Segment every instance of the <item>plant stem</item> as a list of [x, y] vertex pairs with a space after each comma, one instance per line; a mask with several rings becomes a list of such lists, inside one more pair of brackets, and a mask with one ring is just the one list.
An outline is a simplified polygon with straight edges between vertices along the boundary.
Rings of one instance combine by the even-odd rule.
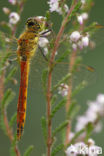
[[[11, 143], [12, 143], [14, 138], [13, 135], [12, 128], [10, 128], [8, 121], [7, 114], [5, 106], [2, 111], [3, 114], [3, 118], [6, 130], [8, 136]], [[0, 83], [1, 86], [0, 89], [0, 104], [4, 95], [4, 86], [5, 88], [4, 82], [5, 76], [5, 72], [4, 70], [0, 78], [1, 85]], [[15, 145], [14, 150], [16, 154], [16, 156], [20, 156], [20, 153], [17, 145]]]
[[4, 92], [4, 82], [5, 74], [4, 71], [0, 77], [0, 104], [2, 99], [3, 98]]
[[51, 152], [51, 147], [52, 141], [51, 136], [52, 122], [50, 117], [51, 111], [51, 89], [52, 77], [52, 73], [50, 70], [48, 77], [48, 84], [47, 97], [47, 112], [48, 126], [48, 132], [47, 145], [47, 156], [50, 156]]
[[[6, 131], [11, 143], [13, 142], [14, 136], [13, 138], [13, 133], [12, 128], [10, 128], [7, 117], [7, 113], [5, 109], [5, 107], [3, 110], [4, 122], [6, 129]], [[20, 153], [17, 145], [15, 145], [14, 150], [16, 154], [16, 156], [20, 156], [21, 154]]]
[[53, 49], [52, 53], [50, 58], [48, 67], [49, 67], [48, 79], [47, 92], [47, 114], [48, 126], [48, 130], [47, 145], [47, 156], [50, 156], [51, 154], [52, 136], [51, 138], [51, 136], [52, 122], [50, 118], [51, 110], [51, 99], [52, 95], [51, 91], [52, 81], [52, 70], [53, 72], [52, 67], [52, 65], [54, 61], [55, 55], [56, 52], [60, 44], [59, 42], [61, 38], [65, 28], [66, 23], [67, 25], [68, 18], [72, 12], [75, 7], [77, 3], [78, 2], [74, 3], [74, 5], [72, 5], [65, 18], [62, 23], [59, 31], [56, 37], [56, 38]]
[[[68, 112], [70, 107], [71, 101], [72, 85], [72, 76], [69, 81], [69, 85], [67, 98], [66, 107], [66, 114]], [[76, 59], [76, 51], [72, 51], [71, 57], [70, 58], [69, 69], [69, 73], [71, 73]], [[69, 125], [68, 123], [66, 130], [66, 133], [65, 146], [70, 142], [69, 137], [71, 129], [71, 121], [69, 121]]]

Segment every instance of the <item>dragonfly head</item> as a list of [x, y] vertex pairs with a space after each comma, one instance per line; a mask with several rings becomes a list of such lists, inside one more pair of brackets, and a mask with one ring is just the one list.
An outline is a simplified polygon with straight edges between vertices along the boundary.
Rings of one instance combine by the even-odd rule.
[[32, 31], [36, 33], [38, 33], [44, 30], [45, 28], [45, 18], [40, 16], [36, 16], [38, 17], [31, 17], [27, 19], [26, 26], [27, 30]]

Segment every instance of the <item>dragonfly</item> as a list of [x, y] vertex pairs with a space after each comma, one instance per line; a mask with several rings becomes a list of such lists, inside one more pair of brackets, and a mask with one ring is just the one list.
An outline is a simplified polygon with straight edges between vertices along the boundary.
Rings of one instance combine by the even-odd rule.
[[20, 63], [21, 75], [20, 85], [19, 94], [18, 102], [17, 107], [17, 137], [18, 141], [20, 139], [23, 132], [25, 120], [26, 114], [26, 110], [27, 96], [28, 80], [30, 64], [30, 61], [35, 54], [38, 44], [39, 37], [43, 35], [44, 36], [47, 31], [42, 33], [41, 33], [45, 28], [45, 24], [46, 24], [43, 18], [36, 17], [32, 17], [28, 19], [26, 23], [26, 27], [25, 31], [21, 34], [18, 40], [17, 56]]
[[[23, 133], [25, 123], [26, 115], [27, 98], [27, 94], [28, 88], [29, 79], [30, 63], [32, 59], [36, 53], [38, 46], [39, 37], [44, 37], [44, 35], [48, 33], [51, 30], [46, 30], [45, 26], [46, 27], [47, 27], [46, 20], [45, 22], [44, 18], [34, 17], [30, 17], [32, 18], [28, 18], [26, 23], [26, 27], [24, 31], [19, 37], [20, 38], [16, 39], [17, 41], [18, 46], [16, 52], [17, 56], [20, 66], [21, 75], [20, 76], [20, 83], [19, 94], [17, 108], [17, 139], [20, 140]], [[68, 66], [67, 62], [65, 65], [64, 63], [62, 64], [60, 64], [60, 63], [56, 65], [60, 67], [59, 68], [57, 67], [55, 72], [57, 73], [57, 69], [61, 68], [61, 71], [59, 75], [62, 73], [61, 77], [63, 75], [62, 71], [62, 67], [65, 72], [68, 70], [65, 71], [65, 67], [67, 70]], [[94, 69], [92, 67], [88, 66], [82, 66], [84, 67], [89, 71], [94, 71]], [[44, 58], [41, 59], [44, 60]], [[53, 74], [56, 75], [58, 74]], [[77, 73], [79, 74], [79, 72]], [[79, 77], [79, 75], [77, 76]], [[59, 74], [59, 71], [58, 72]], [[85, 76], [86, 78], [86, 75]]]
[[20, 79], [20, 83], [19, 94], [17, 108], [17, 138], [19, 141], [21, 137], [24, 129], [25, 120], [26, 116], [26, 112], [27, 98], [27, 94], [28, 82], [30, 66], [30, 62], [34, 55], [35, 55], [37, 47], [38, 47], [38, 41], [40, 36], [43, 37], [46, 33], [50, 31], [51, 30], [45, 30], [46, 22], [44, 18], [40, 17], [30, 17], [32, 18], [28, 18], [26, 22], [26, 27], [24, 31], [19, 37], [17, 40], [17, 46], [18, 44], [17, 51], [17, 56], [18, 62], [19, 60], [21, 74]]

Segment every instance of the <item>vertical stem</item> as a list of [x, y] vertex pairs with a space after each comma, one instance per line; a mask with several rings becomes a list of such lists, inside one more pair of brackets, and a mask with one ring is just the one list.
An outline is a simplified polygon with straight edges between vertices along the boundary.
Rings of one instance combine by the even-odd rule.
[[[72, 85], [72, 76], [69, 81], [69, 85], [67, 98], [66, 107], [66, 114], [68, 112], [70, 107], [71, 101]], [[72, 51], [72, 53], [70, 58], [69, 69], [70, 74], [71, 73], [75, 62], [76, 56], [76, 51]], [[70, 142], [69, 137], [71, 129], [71, 123], [69, 120], [69, 122], [66, 129], [66, 134], [65, 145], [66, 145]]]
[[1, 103], [4, 93], [4, 83], [5, 73], [3, 72], [0, 77], [0, 103]]
[[[13, 135], [12, 128], [9, 127], [8, 118], [7, 117], [7, 113], [5, 107], [4, 107], [2, 111], [4, 123], [6, 128], [6, 131], [11, 143], [12, 143], [13, 139]], [[4, 95], [4, 87], [5, 87], [4, 83], [5, 75], [5, 71], [3, 71], [2, 75], [1, 73], [0, 82], [1, 82], [0, 85], [0, 104]], [[17, 145], [15, 145], [14, 150], [16, 154], [16, 156], [20, 156], [20, 153]]]
[[52, 141], [51, 136], [52, 122], [50, 118], [51, 110], [51, 100], [50, 102], [51, 98], [51, 90], [50, 92], [51, 88], [52, 78], [52, 73], [50, 70], [48, 80], [48, 84], [47, 97], [47, 112], [48, 126], [48, 132], [47, 145], [47, 156], [50, 156], [51, 152], [51, 147]]
[[56, 52], [60, 44], [61, 43], [59, 43], [65, 28], [65, 26], [67, 23], [68, 19], [71, 14], [77, 3], [77, 0], [74, 1], [76, 2], [72, 5], [65, 18], [62, 22], [61, 26], [57, 35], [56, 38], [52, 52], [49, 62], [49, 66], [48, 64], [49, 69], [48, 78], [47, 93], [47, 114], [48, 126], [48, 130], [47, 145], [47, 156], [51, 156], [51, 151], [52, 139], [51, 132], [52, 126], [52, 122], [50, 118], [51, 110], [51, 95], [52, 97], [51, 93], [52, 79], [52, 65], [54, 61], [55, 55]]
[[[13, 133], [12, 128], [9, 127], [9, 125], [7, 117], [7, 113], [4, 107], [3, 114], [4, 118], [4, 122], [6, 129], [6, 131], [11, 143], [13, 142]], [[16, 154], [16, 156], [21, 156], [17, 145], [15, 145], [14, 150]]]

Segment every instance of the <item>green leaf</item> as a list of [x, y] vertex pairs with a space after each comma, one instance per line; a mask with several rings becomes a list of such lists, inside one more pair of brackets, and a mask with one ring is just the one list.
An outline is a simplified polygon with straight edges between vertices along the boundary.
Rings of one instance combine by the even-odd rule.
[[67, 121], [69, 120], [65, 121], [58, 126], [53, 132], [53, 136], [52, 134], [53, 137], [58, 133], [61, 131], [68, 125], [69, 121]]
[[16, 121], [17, 113], [14, 113], [14, 114], [11, 118], [9, 122], [9, 125], [11, 128]]
[[3, 98], [1, 102], [1, 109], [4, 109], [4, 107], [7, 107], [10, 102], [11, 102], [15, 95], [15, 93], [10, 89], [6, 90], [6, 91]]
[[[75, 17], [76, 12], [77, 14], [81, 6], [82, 5], [80, 1], [78, 2], [77, 3], [69, 17], [68, 22], [74, 15]], [[75, 1], [72, 1], [72, 6], [74, 2]]]
[[0, 118], [0, 127], [3, 131], [5, 135], [6, 133], [6, 128], [4, 123], [4, 119], [3, 112], [0, 112], [1, 113]]
[[0, 45], [2, 49], [5, 49], [6, 44], [3, 32], [0, 31]]
[[65, 104], [66, 102], [66, 98], [65, 98], [61, 100], [53, 109], [51, 113], [50, 117], [53, 118], [57, 111], [61, 109]]
[[51, 156], [54, 156], [64, 148], [64, 144], [58, 144], [60, 145], [56, 146], [57, 147], [53, 149], [52, 152]]
[[69, 73], [63, 77], [57, 84], [53, 87], [52, 92], [58, 88], [61, 84], [65, 82], [69, 79], [71, 78], [71, 74]]
[[34, 147], [33, 145], [30, 145], [26, 150], [23, 156], [30, 156], [31, 153]]
[[17, 139], [16, 140], [17, 136], [15, 132], [13, 140], [11, 144], [10, 152], [10, 156], [16, 156], [15, 147], [16, 147]]
[[87, 142], [91, 135], [94, 128], [94, 126], [90, 121], [86, 126], [86, 133], [85, 142]]
[[75, 95], [79, 93], [86, 85], [87, 87], [87, 82], [84, 80], [77, 86], [76, 87], [72, 93], [71, 98], [74, 97], [75, 97]]
[[57, 95], [53, 95], [51, 99], [51, 105], [54, 105], [56, 101], [57, 97]]
[[74, 111], [76, 111], [75, 107], [76, 107], [77, 102], [76, 101], [72, 101], [72, 104], [71, 102], [67, 115], [68, 120], [69, 118], [72, 119], [74, 115]]
[[12, 79], [12, 78], [15, 74], [17, 70], [17, 69], [18, 68], [14, 67], [5, 79], [5, 82], [3, 83], [8, 83], [8, 81]]
[[47, 139], [47, 123], [45, 118], [44, 115], [41, 119], [42, 130], [45, 143], [46, 143]]
[[68, 50], [66, 51], [57, 59], [55, 63], [56, 63], [57, 66], [57, 63], [62, 62], [65, 58], [66, 56], [70, 54], [71, 50]]

